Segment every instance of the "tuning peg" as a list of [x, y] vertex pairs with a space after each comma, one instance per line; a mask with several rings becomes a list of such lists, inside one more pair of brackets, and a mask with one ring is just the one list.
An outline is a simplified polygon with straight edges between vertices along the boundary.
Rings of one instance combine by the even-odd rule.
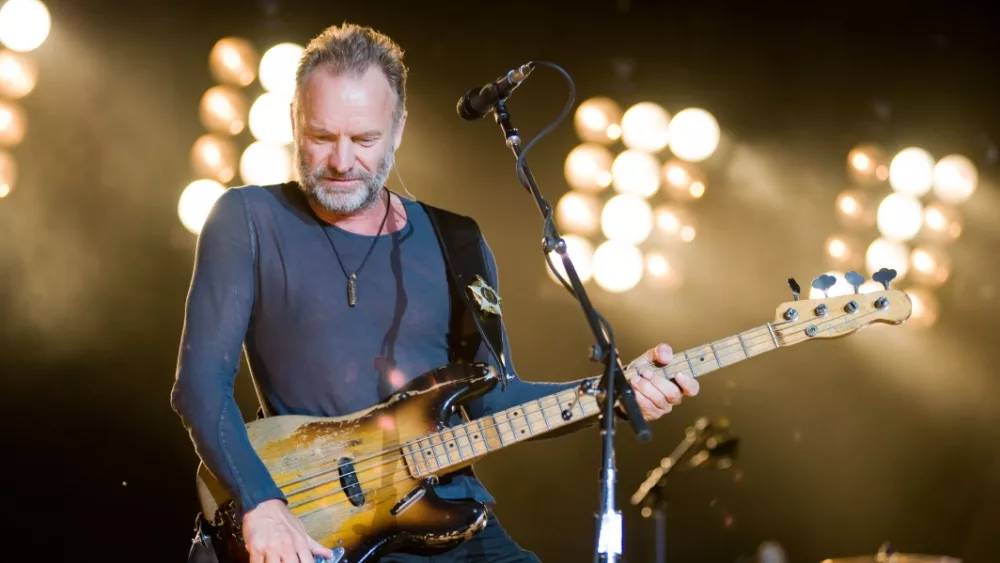
[[793, 294], [793, 300], [797, 301], [801, 292], [800, 287], [794, 278], [788, 278], [787, 283], [791, 289]]
[[854, 293], [858, 295], [860, 286], [865, 282], [864, 277], [855, 271], [850, 271], [845, 275], [845, 279], [854, 287]]
[[890, 282], [897, 276], [896, 270], [883, 268], [873, 274], [873, 280], [882, 284], [885, 289], [888, 290]]
[[825, 274], [814, 279], [812, 283], [812, 287], [821, 290], [824, 294], [824, 296], [828, 297], [827, 291], [836, 284], [836, 277]]

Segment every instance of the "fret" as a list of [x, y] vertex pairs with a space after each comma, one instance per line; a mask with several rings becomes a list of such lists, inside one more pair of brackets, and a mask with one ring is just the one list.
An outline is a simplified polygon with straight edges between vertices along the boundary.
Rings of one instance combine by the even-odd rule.
[[462, 447], [458, 440], [458, 436], [455, 430], [451, 428], [449, 428], [443, 431], [443, 435], [446, 441], [446, 444], [450, 451], [454, 452], [459, 461], [464, 461], [468, 458], [462, 451]]
[[453, 448], [453, 444], [449, 444], [445, 439], [445, 432], [441, 432], [437, 434], [437, 436], [440, 443], [440, 448], [444, 451], [446, 460], [449, 466], [453, 464], [451, 453], [451, 451]]
[[[429, 438], [432, 445], [432, 448], [435, 454], [436, 460], [440, 468], [445, 468], [451, 464], [450, 457], [448, 454], [447, 448], [444, 444], [440, 434], [432, 434]], [[438, 439], [436, 444], [434, 440], [435, 436]]]
[[476, 446], [469, 433], [469, 429], [468, 424], [462, 424], [455, 430], [460, 429], [465, 440], [468, 444], [468, 447], [471, 451], [471, 457], [477, 457], [480, 453], [476, 450]]
[[493, 448], [490, 447], [487, 435], [484, 428], [483, 428], [481, 419], [475, 419], [474, 423], [478, 430], [478, 434], [481, 438], [486, 452], [490, 452]]
[[523, 405], [522, 418], [524, 419], [530, 435], [525, 438], [535, 435], [537, 433], [543, 433], [548, 429], [548, 425], [544, 420], [544, 415], [542, 409], [543, 407], [539, 399]]
[[405, 447], [406, 454], [407, 462], [410, 467], [411, 473], [414, 477], [419, 477], [427, 473], [426, 464], [424, 464], [424, 469], [420, 468], [421, 462], [419, 452], [415, 450], [413, 443], [408, 443]]
[[529, 422], [521, 407], [518, 407], [512, 410], [512, 417], [507, 417], [514, 432], [515, 440], [520, 440], [528, 438], [532, 434]]
[[781, 346], [780, 345], [776, 335], [771, 324], [772, 323], [766, 323], [766, 325], [771, 335], [775, 345], [775, 349], [776, 349]]
[[[421, 456], [427, 466], [429, 472], [437, 471], [441, 468], [440, 464], [433, 451], [433, 444], [429, 438], [425, 438], [417, 442], [420, 444]], [[431, 462], [434, 462], [434, 466], [431, 468]]]
[[545, 398], [536, 401], [540, 407], [540, 411], [542, 419], [545, 425], [545, 431], [552, 430], [548, 420], [547, 416], [545, 412], [546, 408], [543, 402]]
[[713, 342], [709, 344], [709, 346], [715, 359], [716, 364], [721, 368], [723, 365], [719, 357], [717, 350], [716, 350], [714, 342]]
[[[497, 431], [502, 447], [516, 442], [516, 433], [510, 421], [506, 411], [500, 411], [491, 417], [493, 421], [495, 430]], [[509, 435], [509, 438], [505, 437]]]
[[750, 354], [743, 339], [742, 334], [743, 333], [739, 333], [738, 332], [737, 337], [741, 346], [743, 350], [743, 352], [747, 359], [751, 358], [750, 357]]
[[693, 377], [697, 377], [697, 373], [689, 357], [688, 356], [687, 351], [683, 351], [682, 354], [689, 367], [691, 371], [691, 376]]

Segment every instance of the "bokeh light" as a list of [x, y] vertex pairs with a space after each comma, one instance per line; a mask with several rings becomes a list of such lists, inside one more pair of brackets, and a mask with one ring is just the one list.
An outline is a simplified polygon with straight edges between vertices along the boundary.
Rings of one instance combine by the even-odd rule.
[[44, 3], [38, 0], [8, 0], [0, 9], [0, 43], [12, 50], [20, 52], [33, 51], [42, 45], [49, 35], [51, 24], [50, 14]]
[[875, 222], [877, 209], [873, 203], [873, 196], [868, 192], [855, 189], [848, 189], [841, 192], [836, 198], [835, 207], [837, 218], [844, 226], [852, 228], [868, 228]]
[[953, 207], [940, 202], [932, 202], [925, 207], [924, 214], [924, 231], [934, 242], [950, 242], [960, 237], [963, 229], [963, 223], [960, 213]]
[[927, 193], [932, 187], [934, 176], [934, 160], [928, 151], [918, 147], [909, 147], [899, 152], [891, 161], [889, 172], [889, 181], [893, 190], [900, 193], [915, 196], [920, 196]]
[[670, 122], [668, 137], [671, 152], [680, 159], [690, 162], [700, 162], [711, 156], [717, 148], [720, 140], [720, 128], [714, 116], [706, 110], [699, 108], [688, 108], [677, 113]]
[[885, 197], [879, 206], [877, 216], [877, 223], [880, 233], [885, 237], [903, 241], [912, 239], [919, 231], [923, 222], [923, 205], [916, 197], [900, 193], [892, 193]]
[[203, 125], [209, 132], [227, 135], [236, 135], [242, 132], [246, 126], [248, 108], [246, 99], [240, 91], [231, 86], [217, 85], [208, 89], [202, 97], [199, 108], [199, 116]]
[[976, 190], [978, 183], [978, 172], [974, 164], [964, 156], [955, 154], [944, 157], [933, 167], [933, 185], [934, 193], [941, 201], [953, 205], [963, 203], [969, 199]]
[[913, 287], [905, 290], [911, 301], [912, 305], [912, 312], [910, 317], [907, 321], [907, 325], [919, 328], [928, 328], [936, 324], [940, 314], [940, 302], [931, 290], [920, 287]]
[[245, 87], [251, 84], [256, 77], [257, 67], [259, 63], [257, 51], [250, 42], [243, 38], [227, 37], [216, 42], [209, 55], [209, 65], [212, 76], [220, 83], [240, 87]]
[[286, 146], [264, 143], [259, 141], [251, 144], [245, 149], [240, 159], [239, 169], [241, 177], [245, 183], [256, 185], [266, 185], [283, 183], [293, 179], [293, 170], [290, 152]]
[[249, 110], [249, 126], [251, 133], [257, 140], [272, 144], [287, 144], [293, 141], [293, 131], [291, 122], [289, 101], [281, 95], [269, 92], [265, 92], [256, 99]]
[[294, 97], [295, 87], [295, 78], [297, 67], [304, 50], [302, 46], [288, 42], [275, 45], [266, 51], [261, 58], [259, 68], [259, 80], [262, 87], [269, 92], [273, 93], [289, 101]]
[[600, 218], [602, 231], [607, 239], [628, 242], [634, 244], [640, 244], [648, 238], [652, 230], [653, 224], [653, 214], [650, 204], [644, 199], [638, 196], [627, 194], [620, 194], [610, 199], [605, 205]]
[[938, 287], [942, 285], [949, 279], [951, 272], [951, 260], [947, 253], [938, 247], [920, 246], [913, 249], [911, 256], [911, 264], [910, 275], [914, 281], [930, 287]]
[[7, 197], [13, 190], [16, 184], [18, 172], [17, 163], [13, 155], [9, 152], [4, 150], [0, 150], [0, 198]]
[[585, 191], [599, 191], [611, 185], [613, 178], [611, 169], [615, 157], [607, 148], [593, 143], [586, 143], [577, 146], [568, 154], [564, 164], [564, 175], [569, 186], [575, 189]]
[[600, 227], [601, 205], [596, 196], [590, 193], [571, 191], [563, 195], [557, 203], [555, 213], [556, 222], [560, 229], [566, 232], [583, 235], [591, 235], [596, 233]]
[[865, 248], [857, 237], [844, 233], [836, 233], [828, 237], [824, 245], [825, 252], [830, 264], [840, 270], [847, 271], [861, 268], [864, 264]]
[[237, 147], [230, 138], [212, 134], [205, 134], [198, 138], [193, 145], [190, 157], [192, 169], [195, 175], [201, 178], [212, 179], [224, 184], [230, 182], [235, 176], [238, 164], [239, 153]]
[[873, 143], [862, 143], [855, 147], [848, 153], [847, 162], [848, 175], [855, 184], [875, 184], [887, 180], [889, 176], [889, 165], [886, 151], [878, 145]]
[[668, 145], [670, 119], [669, 115], [664, 108], [654, 102], [640, 102], [630, 107], [621, 118], [621, 138], [624, 145], [629, 148], [654, 153], [660, 151]]
[[614, 160], [611, 169], [613, 188], [620, 193], [648, 197], [653, 195], [660, 188], [660, 164], [656, 157], [643, 151], [629, 149], [620, 153]]
[[641, 251], [634, 245], [624, 241], [608, 240], [599, 245], [593, 255], [593, 280], [604, 290], [613, 293], [619, 293], [630, 290], [637, 285], [642, 278], [644, 270], [644, 261]]
[[15, 146], [21, 143], [26, 135], [27, 127], [27, 118], [22, 108], [15, 103], [4, 100], [0, 100], [0, 148], [7, 148]]
[[620, 124], [622, 117], [622, 111], [619, 105], [611, 99], [606, 97], [595, 97], [586, 100], [579, 105], [574, 116], [574, 127], [579, 138], [586, 143], [608, 144], [619, 138], [623, 134]]
[[201, 179], [193, 182], [186, 187], [179, 198], [178, 207], [178, 215], [184, 228], [194, 234], [199, 234], [210, 212], [216, 201], [226, 190], [224, 186], [215, 181], [207, 179]]
[[37, 82], [37, 68], [34, 62], [26, 56], [4, 49], [0, 54], [0, 97], [15, 100], [26, 96], [33, 91]]

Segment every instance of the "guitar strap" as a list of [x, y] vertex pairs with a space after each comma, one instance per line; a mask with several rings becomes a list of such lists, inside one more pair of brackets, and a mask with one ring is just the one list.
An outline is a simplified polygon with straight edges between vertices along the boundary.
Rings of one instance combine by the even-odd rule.
[[[477, 282], [485, 284], [490, 270], [484, 250], [483, 236], [477, 223], [471, 218], [420, 202], [433, 226], [442, 250], [448, 275], [452, 307], [449, 337], [449, 346], [453, 362], [473, 362], [481, 345], [485, 343], [501, 373], [501, 385], [505, 390], [508, 372], [504, 353], [502, 315], [480, 304], [475, 295]], [[496, 297], [495, 288], [479, 286], [480, 296], [485, 295], [488, 302]]]

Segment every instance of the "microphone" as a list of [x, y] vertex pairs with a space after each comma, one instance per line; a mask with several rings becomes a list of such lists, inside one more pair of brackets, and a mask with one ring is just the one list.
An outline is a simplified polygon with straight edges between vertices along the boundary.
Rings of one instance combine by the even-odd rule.
[[493, 111], [493, 107], [496, 102], [506, 99], [520, 83], [524, 81], [535, 67], [534, 62], [529, 62], [515, 69], [510, 71], [505, 75], [480, 88], [474, 88], [465, 93], [459, 100], [456, 107], [458, 115], [465, 120], [472, 121], [484, 117]]

